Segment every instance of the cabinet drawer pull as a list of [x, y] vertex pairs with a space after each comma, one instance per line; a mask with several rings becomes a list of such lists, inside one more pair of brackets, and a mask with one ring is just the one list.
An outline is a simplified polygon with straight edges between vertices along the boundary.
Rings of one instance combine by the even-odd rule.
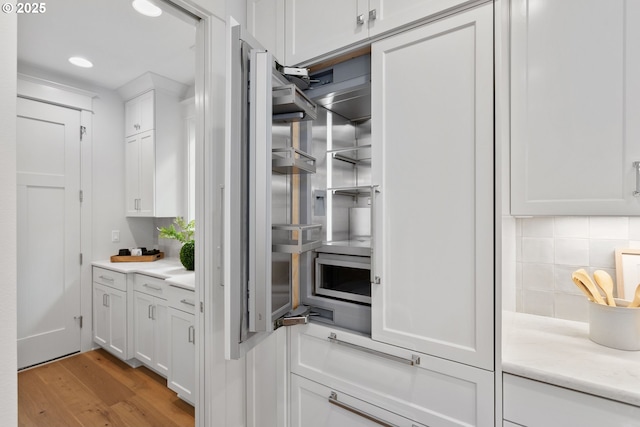
[[339, 340], [335, 333], [331, 333], [328, 338], [330, 342], [354, 349], [361, 351], [380, 357], [390, 360], [405, 364], [412, 366], [420, 365], [420, 357], [413, 354], [411, 359], [404, 358], [375, 350], [362, 346]]
[[376, 20], [377, 16], [377, 10], [375, 9], [373, 9], [369, 11], [369, 20], [371, 21]]
[[113, 282], [115, 281], [115, 279], [107, 276], [101, 275], [100, 274], [99, 278], [106, 281]]
[[195, 302], [194, 302], [186, 299], [182, 299], [180, 302], [184, 304], [185, 304], [195, 307]]
[[364, 18], [364, 14], [361, 14], [357, 16], [357, 25], [359, 26], [364, 25], [365, 21]]
[[153, 285], [146, 283], [144, 283], [143, 286], [148, 288], [151, 289], [158, 291], [162, 291], [162, 287]]
[[359, 416], [382, 426], [389, 427], [398, 427], [393, 424], [387, 422], [381, 419], [352, 406], [339, 401], [338, 400], [337, 393], [332, 391], [328, 399], [329, 403], [339, 407], [355, 414]]

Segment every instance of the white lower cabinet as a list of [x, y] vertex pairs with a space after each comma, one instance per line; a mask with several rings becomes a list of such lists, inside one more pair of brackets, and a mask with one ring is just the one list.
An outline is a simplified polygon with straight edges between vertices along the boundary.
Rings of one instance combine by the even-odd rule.
[[355, 427], [378, 426], [418, 427], [422, 425], [359, 399], [326, 386], [293, 374], [291, 374], [291, 427]]
[[168, 307], [169, 343], [169, 367], [167, 381], [167, 386], [172, 390], [176, 392], [180, 398], [194, 405], [195, 400], [195, 314], [185, 312], [172, 307]]
[[125, 360], [128, 358], [127, 349], [127, 313], [126, 292], [93, 281], [93, 341], [120, 359]]
[[[290, 368], [293, 378], [300, 376], [324, 386], [340, 395], [349, 396], [373, 406], [413, 421], [415, 425], [446, 426], [494, 426], [494, 377], [493, 372], [410, 351], [402, 348], [374, 341], [364, 336], [312, 323], [290, 329]], [[299, 407], [306, 407], [305, 402], [311, 402], [312, 397], [303, 394], [305, 401], [298, 401], [303, 397], [295, 397], [296, 390], [292, 387], [292, 426], [309, 424], [297, 424]], [[353, 424], [312, 424], [314, 425], [351, 425]], [[328, 399], [329, 395], [325, 392], [322, 399]]]
[[640, 426], [640, 407], [610, 400], [525, 378], [508, 374], [503, 374], [503, 415], [505, 422], [504, 426], [515, 424], [519, 426], [536, 427], [561, 427], [570, 426], [591, 427], [614, 426]]
[[165, 286], [164, 281], [142, 275], [136, 274], [134, 285], [136, 289], [142, 288], [147, 289], [155, 295], [134, 290], [134, 326], [134, 357], [161, 375], [167, 376], [169, 363], [167, 328], [168, 320], [168, 306], [166, 300], [154, 294], [162, 294]]

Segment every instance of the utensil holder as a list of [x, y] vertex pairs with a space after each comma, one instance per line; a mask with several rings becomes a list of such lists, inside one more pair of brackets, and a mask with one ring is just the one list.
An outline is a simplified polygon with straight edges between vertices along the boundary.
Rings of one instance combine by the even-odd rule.
[[589, 302], [589, 338], [596, 343], [608, 347], [622, 350], [633, 351], [640, 350], [640, 308], [627, 308], [628, 301], [615, 299], [617, 307], [599, 304], [594, 302]]

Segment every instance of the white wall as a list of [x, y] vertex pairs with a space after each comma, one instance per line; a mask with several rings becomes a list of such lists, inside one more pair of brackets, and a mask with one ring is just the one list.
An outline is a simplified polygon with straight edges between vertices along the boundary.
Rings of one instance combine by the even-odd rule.
[[16, 71], [17, 19], [15, 14], [0, 14], [0, 21], [0, 93], [0, 201], [0, 227], [2, 234], [0, 249], [0, 270], [2, 274], [0, 281], [0, 340], [2, 344], [0, 352], [0, 425], [9, 426], [17, 425], [17, 393], [16, 294], [16, 145]]

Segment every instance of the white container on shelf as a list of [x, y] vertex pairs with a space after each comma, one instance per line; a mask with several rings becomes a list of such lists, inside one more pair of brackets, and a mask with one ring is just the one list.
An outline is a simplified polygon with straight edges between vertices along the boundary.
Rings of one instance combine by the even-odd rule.
[[617, 349], [635, 351], [640, 350], [640, 308], [627, 308], [628, 301], [616, 299], [616, 307], [604, 305], [593, 302], [589, 302], [589, 321], [590, 331], [589, 336], [591, 340], [601, 345]]

